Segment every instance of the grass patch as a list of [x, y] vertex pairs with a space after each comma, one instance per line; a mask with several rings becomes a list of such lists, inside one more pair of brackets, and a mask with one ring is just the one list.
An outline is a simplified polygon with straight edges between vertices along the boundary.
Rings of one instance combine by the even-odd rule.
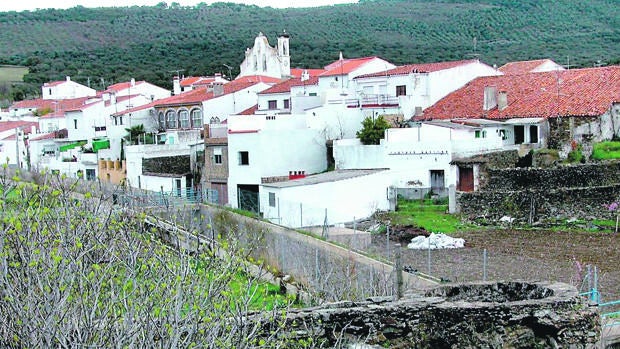
[[23, 81], [23, 76], [28, 73], [28, 68], [21, 66], [14, 66], [0, 65], [0, 82], [19, 82]]
[[594, 144], [592, 153], [591, 158], [597, 160], [601, 160], [620, 159], [620, 142], [616, 141], [608, 141]]
[[453, 233], [467, 228], [460, 220], [459, 216], [447, 214], [448, 204], [435, 201], [430, 199], [420, 200], [409, 200], [399, 199], [397, 210], [389, 213], [390, 219], [392, 225], [410, 225], [422, 228], [430, 232]]

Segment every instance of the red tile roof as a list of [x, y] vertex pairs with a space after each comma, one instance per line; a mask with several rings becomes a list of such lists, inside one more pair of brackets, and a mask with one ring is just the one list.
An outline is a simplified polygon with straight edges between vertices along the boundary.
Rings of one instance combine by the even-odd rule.
[[503, 73], [507, 75], [512, 74], [520, 74], [529, 73], [541, 65], [547, 62], [553, 62], [549, 59], [540, 59], [538, 60], [521, 61], [511, 62], [507, 63], [499, 68], [498, 69]]
[[[106, 91], [111, 92], [118, 92], [123, 90], [128, 89], [133, 86], [131, 86], [131, 82], [123, 82], [115, 84], [108, 86], [108, 87]], [[135, 81], [134, 86], [135, 86], [146, 82], [144, 81]]]
[[[220, 96], [213, 96], [213, 90], [206, 87], [199, 87], [199, 88], [176, 95], [158, 100], [153, 103], [155, 107], [198, 104]], [[223, 89], [223, 95], [233, 93], [245, 89], [258, 83], [258, 81], [250, 81], [253, 79], [239, 79], [222, 85]], [[277, 79], [275, 80], [279, 81], [281, 80]]]
[[291, 76], [296, 78], [300, 78], [304, 71], [307, 71], [308, 75], [312, 77], [318, 76], [326, 71], [325, 69], [308, 69], [296, 68], [292, 68], [291, 71]]
[[203, 85], [207, 85], [212, 83], [216, 81], [217, 77], [188, 77], [180, 80], [180, 85], [181, 87], [185, 87]]
[[[499, 76], [477, 78], [458, 90], [445, 97], [432, 106], [424, 110], [424, 114], [416, 119], [421, 120], [467, 118], [502, 119], [511, 118], [571, 116], [598, 116], [604, 114], [610, 107], [612, 103], [620, 103], [620, 66], [609, 66], [611, 67], [593, 68]], [[489, 86], [495, 86], [498, 91], [506, 91], [508, 104], [506, 108], [500, 111], [497, 107], [487, 111], [483, 110], [484, 89]]]
[[325, 72], [319, 75], [321, 76], [326, 76], [343, 75], [348, 74], [354, 71], [366, 63], [373, 60], [379, 57], [375, 56], [370, 57], [365, 57], [359, 58], [338, 60], [332, 63], [325, 67]]
[[50, 139], [55, 139], [56, 135], [55, 131], [50, 133], [42, 134], [29, 138], [29, 141], [34, 141]]
[[81, 105], [66, 109], [66, 111], [82, 111], [89, 108], [94, 106], [104, 101], [101, 100], [97, 100], [87, 103], [85, 101], [85, 103]]
[[258, 104], [255, 105], [237, 114], [238, 115], [254, 115], [255, 113], [258, 109]]
[[35, 126], [37, 130], [39, 126], [38, 122], [16, 121], [8, 121], [4, 122], [0, 122], [0, 132], [2, 132], [18, 128], [18, 127], [22, 127], [25, 133], [30, 133], [30, 130], [31, 126]]
[[[257, 75], [253, 75], [249, 76], [246, 76], [240, 77], [232, 81], [233, 82], [250, 82], [255, 83], [262, 82], [270, 84], [278, 83], [282, 81], [282, 79], [267, 76]], [[229, 83], [224, 86], [231, 84]]]
[[356, 79], [368, 77], [388, 76], [403, 75], [407, 75], [411, 73], [429, 73], [452, 68], [468, 64], [480, 62], [474, 58], [473, 60], [466, 60], [443, 62], [430, 63], [412, 64], [400, 66], [385, 71], [369, 74], [367, 74], [356, 77]]
[[143, 105], [123, 110], [112, 114], [112, 116], [117, 116], [129, 114], [133, 112], [134, 112], [151, 108], [155, 106], [160, 100], [157, 100], [150, 103]]
[[60, 85], [69, 81], [66, 80], [62, 80], [58, 81], [48, 82], [44, 83], [43, 87], [52, 87]]
[[93, 97], [79, 97], [81, 98], [65, 99], [56, 100], [46, 99], [41, 99], [25, 100], [14, 103], [9, 109], [41, 109], [48, 108], [59, 112], [76, 108], [84, 104], [88, 100]]
[[318, 84], [318, 78], [316, 76], [304, 81], [301, 81], [301, 78], [292, 78], [279, 83], [273, 86], [268, 89], [258, 93], [262, 95], [264, 94], [285, 93], [291, 91], [291, 87], [296, 86], [310, 85], [314, 85]]

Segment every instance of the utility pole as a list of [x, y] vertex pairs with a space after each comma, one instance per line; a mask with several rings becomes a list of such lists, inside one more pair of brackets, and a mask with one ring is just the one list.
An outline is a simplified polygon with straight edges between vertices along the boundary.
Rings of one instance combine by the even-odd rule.
[[223, 66], [227, 68], [229, 73], [228, 77], [229, 81], [232, 81], [232, 67], [226, 64], [223, 64]]

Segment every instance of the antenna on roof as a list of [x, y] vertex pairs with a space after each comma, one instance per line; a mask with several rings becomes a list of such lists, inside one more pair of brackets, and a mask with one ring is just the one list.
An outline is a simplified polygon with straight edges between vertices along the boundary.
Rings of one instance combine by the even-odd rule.
[[184, 71], [186, 69], [174, 69], [176, 70], [171, 70], [167, 72], [176, 72], [176, 77], [177, 75], [180, 79], [181, 77], [180, 73]]
[[570, 61], [570, 57], [571, 56], [567, 55], [567, 64], [563, 67], [569, 70], [571, 66]]
[[472, 43], [473, 45], [473, 53], [468, 54], [468, 56], [470, 56], [478, 58], [480, 55], [481, 54], [477, 53], [477, 37], [473, 37]]

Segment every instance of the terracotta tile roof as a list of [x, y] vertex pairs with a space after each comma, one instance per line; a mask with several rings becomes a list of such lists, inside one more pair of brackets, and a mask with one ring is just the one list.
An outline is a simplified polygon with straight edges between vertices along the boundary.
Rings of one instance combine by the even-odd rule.
[[255, 113], [258, 109], [258, 104], [255, 105], [237, 114], [238, 115], [254, 115]]
[[371, 57], [365, 57], [359, 58], [338, 60], [332, 63], [325, 67], [325, 72], [319, 75], [322, 76], [329, 76], [349, 74], [366, 63], [379, 57], [373, 56]]
[[52, 87], [60, 85], [69, 81], [65, 80], [61, 80], [59, 81], [47, 82], [43, 84], [43, 87]]
[[[282, 81], [282, 79], [267, 76], [257, 75], [253, 75], [249, 76], [246, 76], [240, 77], [236, 79], [231, 82], [250, 82], [255, 83], [262, 82], [270, 84], [278, 83]], [[229, 83], [224, 86], [231, 84]]]
[[553, 62], [549, 59], [540, 59], [536, 60], [522, 61], [510, 62], [505, 64], [498, 69], [503, 73], [507, 75], [512, 74], [520, 74], [529, 73], [541, 65], [548, 62]]
[[134, 112], [151, 108], [155, 106], [160, 100], [157, 100], [150, 103], [143, 105], [131, 108], [121, 111], [112, 114], [112, 116], [116, 116], [125, 115]]
[[76, 108], [84, 104], [88, 100], [93, 97], [79, 97], [81, 98], [65, 99], [55, 100], [45, 99], [41, 99], [25, 100], [14, 103], [9, 109], [39, 109], [48, 108], [59, 112]]
[[[609, 66], [611, 67], [593, 68], [499, 76], [477, 78], [458, 90], [445, 97], [432, 106], [424, 110], [423, 116], [415, 118], [419, 120], [469, 118], [498, 119], [514, 118], [572, 116], [598, 116], [603, 114], [610, 108], [611, 104], [620, 102], [620, 66]], [[507, 107], [501, 111], [496, 107], [488, 111], [483, 110], [484, 97], [484, 88], [492, 85], [499, 91], [505, 91], [507, 95]]]
[[258, 93], [262, 95], [264, 94], [285, 93], [291, 91], [291, 87], [296, 86], [310, 85], [314, 85], [318, 84], [318, 77], [316, 76], [304, 81], [301, 81], [301, 78], [292, 78], [279, 83], [273, 86], [268, 89]]
[[295, 78], [300, 78], [304, 71], [307, 71], [308, 75], [312, 77], [318, 76], [326, 71], [325, 69], [308, 69], [296, 68], [292, 68], [291, 71], [291, 76]]
[[[108, 92], [118, 92], [123, 90], [128, 89], [131, 87], [131, 82], [123, 82], [115, 84], [109, 86], [106, 90]], [[145, 81], [135, 81], [134, 86], [136, 86], [140, 84], [145, 83]]]
[[55, 139], [56, 135], [55, 131], [50, 133], [42, 134], [29, 138], [29, 141], [34, 141], [51, 139]]
[[180, 85], [181, 87], [185, 87], [203, 85], [207, 85], [212, 83], [216, 81], [216, 77], [188, 77], [180, 80]]
[[35, 126], [37, 130], [38, 128], [38, 122], [16, 121], [8, 121], [4, 122], [0, 122], [0, 132], [2, 132], [14, 129], [20, 127], [22, 127], [25, 133], [30, 133], [30, 130], [31, 126]]
[[64, 111], [72, 111], [70, 112], [77, 111], [82, 111], [103, 102], [102, 100], [96, 100], [89, 103], [85, 103], [81, 105], [70, 108], [68, 108]]
[[[220, 96], [214, 96], [212, 89], [203, 86], [193, 90], [181, 93], [181, 94], [157, 100], [153, 105], [156, 107], [198, 104], [204, 101], [219, 97]], [[260, 81], [252, 81], [252, 79], [239, 79], [222, 85], [223, 89], [223, 95], [230, 94], [242, 90], [258, 83]], [[279, 82], [279, 79], [274, 79]], [[261, 78], [267, 78], [266, 76]], [[272, 77], [267, 79], [273, 79]]]
[[466, 60], [443, 62], [430, 63], [412, 64], [400, 66], [385, 71], [369, 74], [367, 74], [356, 77], [356, 79], [368, 77], [387, 76], [403, 75], [407, 75], [411, 73], [429, 73], [452, 68], [464, 65], [478, 62], [478, 60], [474, 59], [472, 60]]

